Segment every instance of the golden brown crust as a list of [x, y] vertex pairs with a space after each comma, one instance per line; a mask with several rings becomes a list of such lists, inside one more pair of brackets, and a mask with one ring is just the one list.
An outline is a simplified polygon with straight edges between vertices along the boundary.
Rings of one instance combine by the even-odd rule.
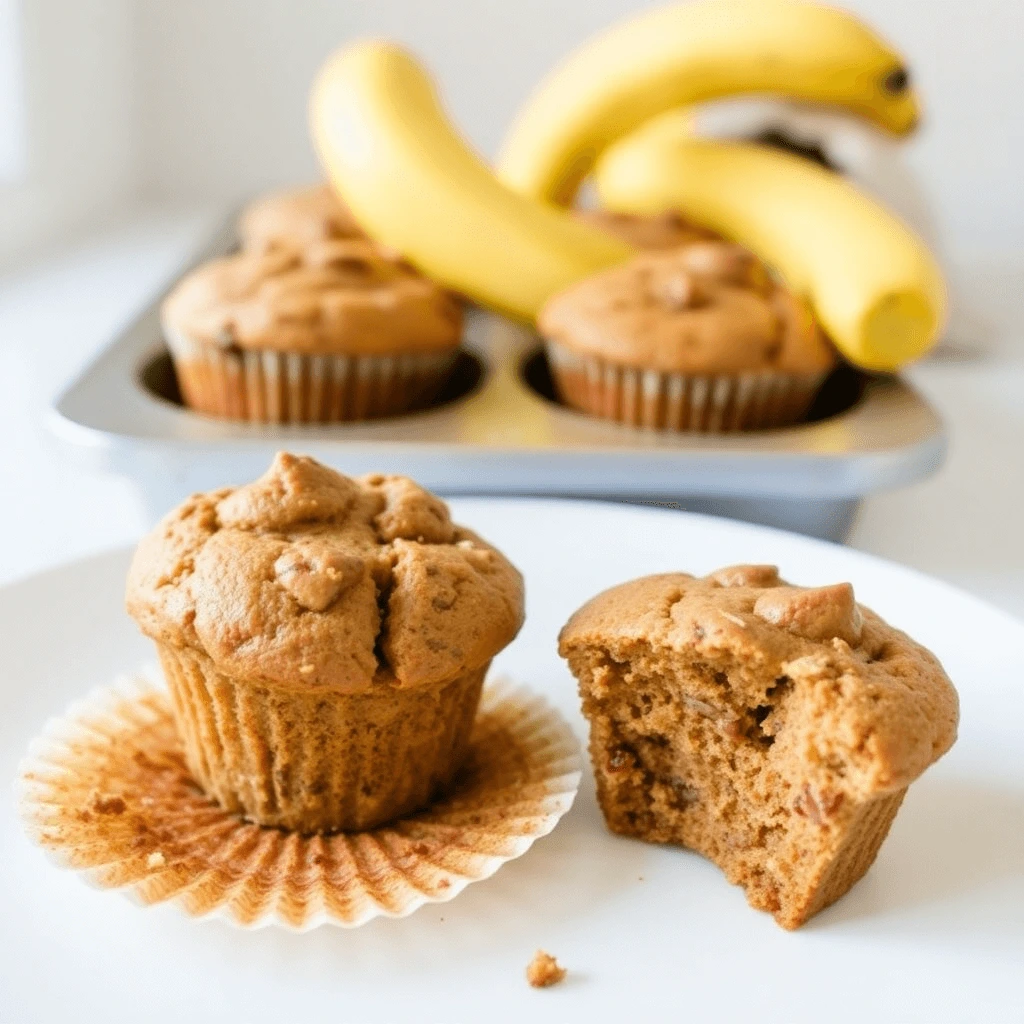
[[259, 198], [248, 205], [240, 215], [238, 229], [242, 248], [262, 252], [275, 247], [302, 248], [312, 243], [338, 239], [365, 238], [365, 234], [356, 221], [351, 211], [329, 184], [322, 184], [303, 188], [276, 192]]
[[271, 684], [355, 693], [384, 685], [405, 688], [438, 684], [481, 667], [516, 635], [524, 617], [522, 577], [501, 554], [468, 531], [452, 525], [445, 504], [406, 478], [375, 475], [352, 480], [308, 458], [279, 453], [264, 477], [244, 487], [195, 495], [169, 514], [139, 545], [128, 579], [127, 608], [146, 634], [169, 647], [193, 649], [208, 656], [217, 670], [228, 676]]
[[164, 301], [161, 312], [165, 329], [197, 343], [218, 347], [309, 354], [385, 355], [455, 350], [461, 338], [462, 312], [456, 299], [404, 264], [385, 258], [371, 241], [354, 239], [313, 242], [301, 250], [277, 248], [262, 253], [244, 252], [209, 262], [186, 276]]
[[829, 370], [837, 358], [804, 304], [770, 278], [764, 267], [753, 255], [731, 242], [702, 241], [672, 249], [642, 253], [627, 263], [591, 276], [551, 298], [542, 310], [538, 322], [541, 334], [568, 349], [624, 366], [672, 372], [719, 374], [769, 370], [805, 374]]
[[[573, 615], [560, 634], [560, 653], [566, 658], [573, 650], [596, 643], [612, 649], [640, 641], [662, 652], [684, 651], [696, 658], [724, 659], [751, 667], [756, 680], [789, 677], [801, 699], [799, 717], [790, 711], [786, 724], [794, 749], [816, 751], [812, 773], [829, 774], [829, 764], [840, 758], [844, 766], [843, 790], [860, 797], [899, 790], [915, 779], [955, 742], [958, 717], [958, 695], [935, 656], [868, 609], [853, 605], [850, 584], [816, 589], [784, 585], [721, 584], [735, 571], [727, 568], [701, 580], [682, 573], [651, 576], [620, 585], [593, 598]], [[855, 634], [854, 610], [863, 621]], [[775, 567], [755, 567], [773, 573]]]
[[668, 249], [698, 241], [716, 239], [720, 237], [713, 231], [688, 221], [680, 215], [671, 211], [655, 216], [635, 215], [600, 209], [578, 209], [573, 212], [580, 219], [592, 225], [603, 229], [640, 249]]

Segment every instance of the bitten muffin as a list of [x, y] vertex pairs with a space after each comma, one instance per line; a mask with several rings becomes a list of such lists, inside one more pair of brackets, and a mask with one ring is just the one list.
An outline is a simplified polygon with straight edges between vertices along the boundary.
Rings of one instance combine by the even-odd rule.
[[670, 249], [700, 241], [720, 239], [715, 232], [688, 221], [679, 214], [673, 211], [654, 216], [635, 215], [600, 209], [576, 209], [575, 213], [578, 218], [594, 226], [605, 230], [639, 249]]
[[352, 480], [306, 457], [279, 454], [265, 475], [250, 485], [195, 495], [173, 511], [139, 545], [127, 581], [127, 611], [154, 641], [169, 687], [189, 769], [208, 795], [257, 823], [306, 833], [366, 829], [423, 807], [450, 784], [464, 757], [488, 664], [515, 636], [523, 621], [523, 578], [503, 556], [473, 533], [452, 523], [446, 504], [404, 477], [374, 475]]
[[444, 384], [458, 355], [463, 311], [452, 296], [405, 265], [383, 258], [372, 242], [352, 239], [312, 243], [301, 250], [273, 248], [263, 253], [245, 252], [207, 263], [186, 276], [162, 303], [162, 324], [186, 405], [207, 415], [256, 422], [294, 423], [357, 420], [398, 414], [429, 405]]
[[277, 192], [262, 197], [249, 204], [239, 217], [238, 228], [240, 242], [243, 249], [261, 252], [278, 247], [301, 249], [313, 243], [343, 239], [366, 239], [365, 234], [356, 221], [351, 211], [329, 184]]
[[550, 299], [538, 317], [560, 399], [583, 412], [632, 425], [666, 429], [718, 432], [779, 426], [801, 420], [838, 358], [804, 303], [774, 280], [754, 255], [736, 244], [722, 241], [704, 241], [669, 250], [642, 253], [626, 263], [586, 278]]
[[560, 633], [559, 648], [579, 683], [600, 804], [610, 830], [649, 841], [687, 846], [714, 861], [732, 883], [743, 886], [751, 906], [771, 912], [784, 928], [795, 928], [843, 895], [872, 865], [910, 783], [954, 744], [958, 719], [958, 696], [935, 656], [856, 602], [850, 584], [808, 589], [785, 584], [774, 566], [733, 566], [699, 579], [682, 573], [651, 576], [604, 591], [577, 611]]

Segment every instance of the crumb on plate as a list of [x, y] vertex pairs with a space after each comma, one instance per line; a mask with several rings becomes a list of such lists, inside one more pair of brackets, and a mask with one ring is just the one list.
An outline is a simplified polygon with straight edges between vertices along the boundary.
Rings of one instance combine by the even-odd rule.
[[566, 975], [566, 969], [560, 966], [555, 958], [542, 950], [538, 950], [526, 968], [526, 976], [530, 985], [536, 988], [550, 987], [563, 981]]

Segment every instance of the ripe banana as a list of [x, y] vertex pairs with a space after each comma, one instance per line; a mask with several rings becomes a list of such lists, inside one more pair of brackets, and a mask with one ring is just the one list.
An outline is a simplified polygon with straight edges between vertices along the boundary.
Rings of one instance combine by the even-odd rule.
[[937, 339], [945, 317], [946, 297], [941, 273], [927, 248], [904, 224], [839, 176], [799, 157], [756, 145], [703, 140], [691, 136], [685, 124], [669, 113], [607, 149], [595, 168], [594, 180], [601, 203], [615, 211], [652, 214], [674, 209], [748, 247], [783, 276], [789, 286], [809, 299], [819, 321], [840, 350], [852, 363], [871, 370], [893, 370], [926, 352]]
[[497, 164], [499, 178], [520, 193], [568, 205], [600, 153], [611, 143], [666, 110], [736, 94], [768, 94], [843, 108], [898, 136], [912, 132], [918, 117], [917, 103], [901, 58], [856, 18], [845, 12], [816, 4], [786, 0], [707, 0], [657, 9], [609, 29], [568, 56], [537, 88], [510, 129]]
[[361, 224], [375, 239], [396, 249], [435, 280], [478, 301], [531, 321], [549, 296], [584, 277], [630, 257], [630, 246], [550, 205], [539, 203], [507, 189], [459, 137], [440, 106], [432, 82], [413, 58], [397, 45], [373, 41], [356, 44], [333, 56], [319, 74], [311, 97], [311, 120], [315, 146], [331, 178]]

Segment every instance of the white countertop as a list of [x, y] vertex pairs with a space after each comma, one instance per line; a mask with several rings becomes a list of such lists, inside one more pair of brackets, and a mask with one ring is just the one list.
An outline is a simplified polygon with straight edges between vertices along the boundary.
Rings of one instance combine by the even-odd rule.
[[[51, 399], [190, 255], [218, 219], [210, 212], [148, 213], [83, 241], [0, 281], [0, 539], [0, 584], [86, 554], [135, 541], [144, 528], [143, 512], [131, 486], [125, 480], [86, 472], [65, 460], [44, 430], [43, 419]], [[849, 542], [853, 546], [906, 564], [954, 583], [1024, 617], [1024, 251], [1016, 262], [978, 261], [961, 272], [962, 290], [985, 316], [972, 333], [969, 351], [956, 348], [911, 370], [909, 375], [946, 418], [952, 439], [949, 459], [939, 474], [926, 482], [867, 500]]]

